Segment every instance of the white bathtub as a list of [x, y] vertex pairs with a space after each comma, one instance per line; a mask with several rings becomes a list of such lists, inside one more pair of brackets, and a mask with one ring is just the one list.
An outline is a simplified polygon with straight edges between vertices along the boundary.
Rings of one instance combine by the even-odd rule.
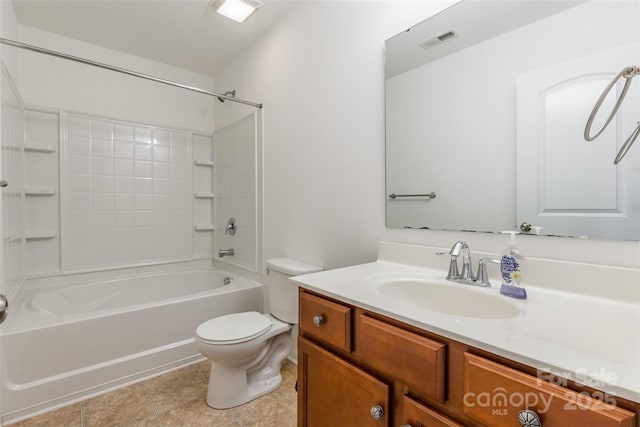
[[[41, 286], [37, 289], [23, 289], [12, 305], [10, 315], [0, 331], [2, 358], [3, 382], [0, 398], [3, 421], [9, 422], [37, 414], [202, 359], [194, 341], [195, 328], [201, 323], [216, 316], [241, 311], [261, 311], [263, 298], [262, 284], [232, 274], [209, 270], [191, 270], [187, 271], [138, 274], [133, 276], [71, 285]], [[223, 284], [226, 277], [232, 278], [230, 285]]]

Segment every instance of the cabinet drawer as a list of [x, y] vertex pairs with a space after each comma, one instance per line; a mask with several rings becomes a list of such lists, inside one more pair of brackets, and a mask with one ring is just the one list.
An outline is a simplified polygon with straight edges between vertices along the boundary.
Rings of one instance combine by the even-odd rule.
[[519, 410], [530, 409], [537, 413], [544, 427], [586, 426], [601, 427], [636, 427], [636, 417], [634, 413], [603, 402], [606, 397], [598, 392], [598, 396], [579, 393], [561, 386], [549, 383], [532, 376], [465, 352], [464, 371], [464, 413], [489, 425], [497, 427], [518, 425], [517, 418]]
[[441, 402], [445, 402], [445, 353], [446, 345], [398, 327], [386, 323], [360, 313], [357, 317], [358, 322], [356, 332], [357, 353], [364, 364], [385, 375], [400, 381], [409, 386], [412, 390]]
[[299, 311], [300, 315], [299, 328], [303, 332], [316, 337], [347, 352], [351, 352], [351, 308], [347, 306], [313, 295], [304, 292], [300, 292], [300, 298]]
[[463, 425], [453, 420], [418, 402], [407, 396], [403, 396], [403, 413], [401, 419], [402, 426], [419, 427], [464, 427]]

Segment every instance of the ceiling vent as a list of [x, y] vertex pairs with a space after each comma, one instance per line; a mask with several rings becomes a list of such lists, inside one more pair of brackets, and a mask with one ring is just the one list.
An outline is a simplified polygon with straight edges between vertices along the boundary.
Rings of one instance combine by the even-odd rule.
[[418, 44], [418, 45], [424, 49], [429, 49], [454, 39], [460, 35], [455, 31], [451, 30], [444, 33], [426, 40]]

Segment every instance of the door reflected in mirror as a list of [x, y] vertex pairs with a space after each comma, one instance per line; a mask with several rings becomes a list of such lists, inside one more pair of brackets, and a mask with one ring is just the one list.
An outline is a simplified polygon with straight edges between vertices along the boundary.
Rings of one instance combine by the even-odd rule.
[[[634, 1], [463, 1], [386, 41], [386, 226], [492, 232], [528, 228], [520, 224], [530, 224], [529, 234], [538, 234], [626, 240], [640, 240], [640, 148], [633, 148], [617, 166], [613, 163], [618, 150], [640, 121], [640, 77], [633, 81], [623, 104], [606, 131], [592, 143], [584, 140], [585, 123], [600, 93], [623, 67], [640, 64], [640, 3]], [[603, 124], [624, 84], [622, 80], [606, 99], [594, 124], [596, 130]]]

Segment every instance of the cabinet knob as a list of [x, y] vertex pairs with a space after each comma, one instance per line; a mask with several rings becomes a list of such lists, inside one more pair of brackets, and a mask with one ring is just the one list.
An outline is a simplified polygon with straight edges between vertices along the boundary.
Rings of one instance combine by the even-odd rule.
[[384, 414], [384, 410], [382, 406], [378, 405], [376, 405], [372, 407], [371, 406], [370, 413], [373, 419], [377, 421], [381, 420]]
[[530, 410], [523, 410], [518, 413], [518, 421], [522, 427], [541, 427], [542, 425], [541, 421], [538, 415], [534, 411]]
[[312, 320], [313, 324], [317, 327], [321, 327], [324, 323], [324, 317], [321, 315], [315, 315]]
[[8, 182], [5, 180], [0, 180], [0, 187], [3, 188], [8, 186]]

